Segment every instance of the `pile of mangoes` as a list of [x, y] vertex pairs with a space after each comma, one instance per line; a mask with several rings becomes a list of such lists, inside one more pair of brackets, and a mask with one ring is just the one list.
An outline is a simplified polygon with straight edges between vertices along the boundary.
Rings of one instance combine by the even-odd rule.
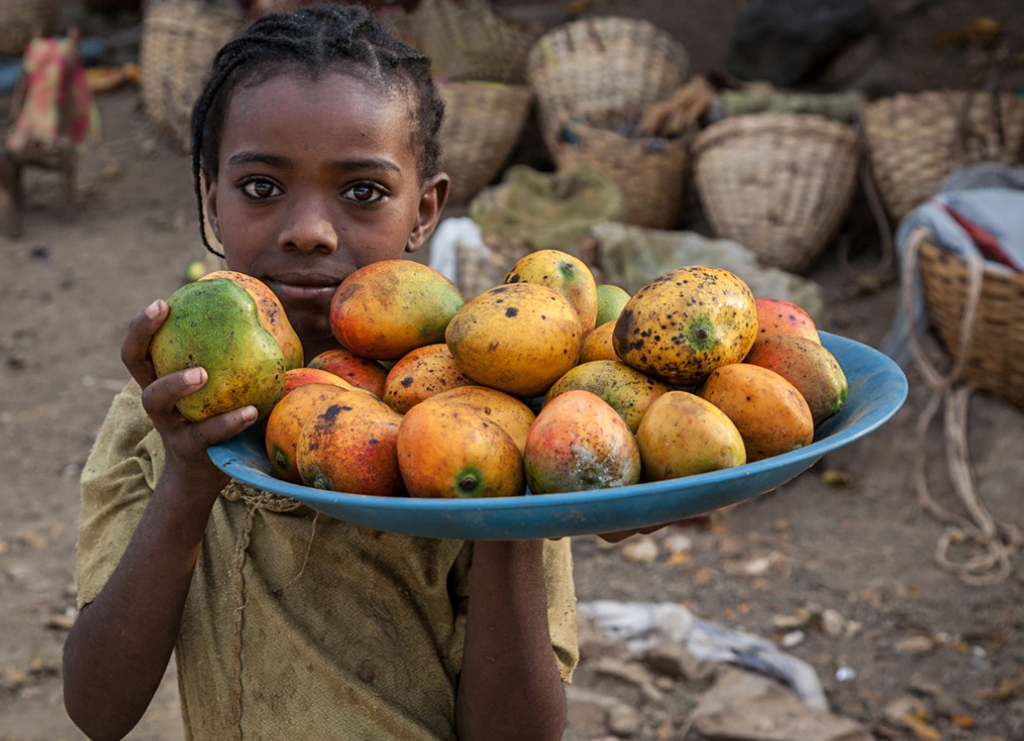
[[[602, 489], [693, 475], [742, 465], [809, 445], [818, 426], [844, 406], [849, 388], [841, 366], [821, 343], [813, 320], [799, 307], [783, 299], [756, 298], [738, 275], [699, 265], [668, 270], [631, 295], [613, 285], [598, 285], [584, 261], [558, 250], [540, 250], [521, 259], [500, 283], [467, 302], [453, 281], [419, 262], [384, 260], [355, 271], [339, 286], [329, 311], [332, 329], [342, 348], [322, 353], [304, 364], [295, 335], [271, 291], [253, 278], [222, 270], [179, 290], [169, 301], [172, 312], [151, 347], [158, 373], [201, 364], [208, 369], [209, 383], [179, 406], [186, 418], [198, 419], [249, 403], [258, 407], [269, 460], [281, 480], [329, 490], [361, 494], [430, 497], [492, 497]], [[225, 310], [235, 311], [247, 330], [209, 339], [199, 306], [206, 302], [223, 326]]]

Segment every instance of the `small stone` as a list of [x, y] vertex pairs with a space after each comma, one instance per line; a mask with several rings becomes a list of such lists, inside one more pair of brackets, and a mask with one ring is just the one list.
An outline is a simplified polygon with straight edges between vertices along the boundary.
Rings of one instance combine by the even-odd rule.
[[616, 736], [623, 738], [631, 736], [636, 733], [640, 726], [640, 718], [636, 710], [631, 706], [624, 704], [618, 704], [609, 711], [607, 717], [607, 729]]
[[807, 616], [798, 614], [788, 615], [780, 615], [773, 616], [772, 621], [773, 625], [776, 629], [789, 631], [801, 627], [807, 623]]
[[645, 662], [652, 670], [665, 676], [688, 680], [697, 680], [705, 678], [709, 674], [708, 663], [698, 659], [682, 644], [674, 642], [663, 642], [651, 648], [645, 656]]
[[780, 645], [784, 648], [792, 648], [804, 642], [805, 638], [805, 632], [798, 630], [792, 631], [783, 635], [780, 641]]
[[885, 719], [894, 725], [901, 726], [905, 725], [905, 719], [909, 717], [927, 717], [927, 707], [921, 700], [908, 696], [904, 696], [887, 704], [883, 712]]
[[898, 640], [894, 645], [894, 652], [902, 654], [919, 654], [928, 652], [932, 650], [934, 646], [932, 639], [927, 636], [911, 636]]
[[833, 638], [837, 638], [844, 634], [845, 626], [845, 620], [839, 612], [831, 608], [827, 608], [821, 612], [821, 620], [822, 628], [825, 634]]
[[664, 547], [668, 553], [673, 554], [688, 552], [692, 550], [692, 538], [681, 532], [672, 532], [665, 536], [662, 542]]
[[656, 560], [659, 554], [659, 548], [657, 542], [649, 536], [635, 536], [624, 545], [622, 552], [624, 557], [629, 560], [640, 563], [648, 563]]

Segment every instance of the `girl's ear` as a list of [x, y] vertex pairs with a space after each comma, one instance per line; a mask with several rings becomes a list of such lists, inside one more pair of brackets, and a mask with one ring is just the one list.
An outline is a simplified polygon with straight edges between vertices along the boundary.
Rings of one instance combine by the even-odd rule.
[[448, 175], [442, 172], [427, 180], [423, 188], [419, 205], [417, 221], [408, 238], [406, 246], [406, 252], [413, 253], [420, 249], [430, 237], [439, 222], [440, 216], [447, 201], [450, 179]]
[[222, 243], [219, 227], [219, 219], [217, 213], [217, 195], [216, 178], [204, 171], [201, 177], [201, 182], [205, 206], [208, 225], [218, 243]]

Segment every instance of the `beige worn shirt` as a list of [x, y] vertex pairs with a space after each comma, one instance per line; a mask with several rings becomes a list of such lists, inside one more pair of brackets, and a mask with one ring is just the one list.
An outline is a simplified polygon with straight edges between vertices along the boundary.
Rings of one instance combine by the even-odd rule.
[[[186, 605], [175, 652], [185, 734], [188, 741], [223, 741], [227, 739], [397, 739], [404, 741], [454, 739], [455, 682], [461, 667], [472, 543], [412, 537], [371, 530], [319, 515], [303, 504], [232, 482], [218, 499], [211, 514]], [[162, 441], [142, 408], [140, 388], [133, 383], [114, 399], [83, 473], [77, 571], [79, 608], [97, 597], [117, 565], [149, 501], [164, 464]], [[570, 541], [545, 542], [545, 574], [552, 645], [563, 680], [568, 682], [579, 658]]]

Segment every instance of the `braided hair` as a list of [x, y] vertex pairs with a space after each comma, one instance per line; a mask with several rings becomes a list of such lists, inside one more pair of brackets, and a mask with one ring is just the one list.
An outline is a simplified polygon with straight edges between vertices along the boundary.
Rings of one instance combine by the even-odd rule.
[[394, 86], [403, 93], [414, 95], [412, 145], [417, 154], [417, 173], [421, 183], [440, 172], [440, 146], [438, 134], [444, 114], [444, 105], [434, 84], [429, 57], [421, 52], [391, 37], [379, 22], [361, 6], [326, 5], [302, 8], [290, 13], [273, 13], [262, 16], [250, 25], [244, 33], [223, 46], [214, 59], [203, 89], [194, 106], [192, 120], [192, 165], [194, 185], [199, 209], [201, 238], [207, 250], [223, 258], [208, 242], [204, 221], [201, 173], [217, 173], [219, 168], [219, 151], [226, 107], [231, 93], [241, 82], [260, 82], [287, 68], [302, 70], [314, 80], [333, 70], [353, 71], [365, 80], [385, 87]]

